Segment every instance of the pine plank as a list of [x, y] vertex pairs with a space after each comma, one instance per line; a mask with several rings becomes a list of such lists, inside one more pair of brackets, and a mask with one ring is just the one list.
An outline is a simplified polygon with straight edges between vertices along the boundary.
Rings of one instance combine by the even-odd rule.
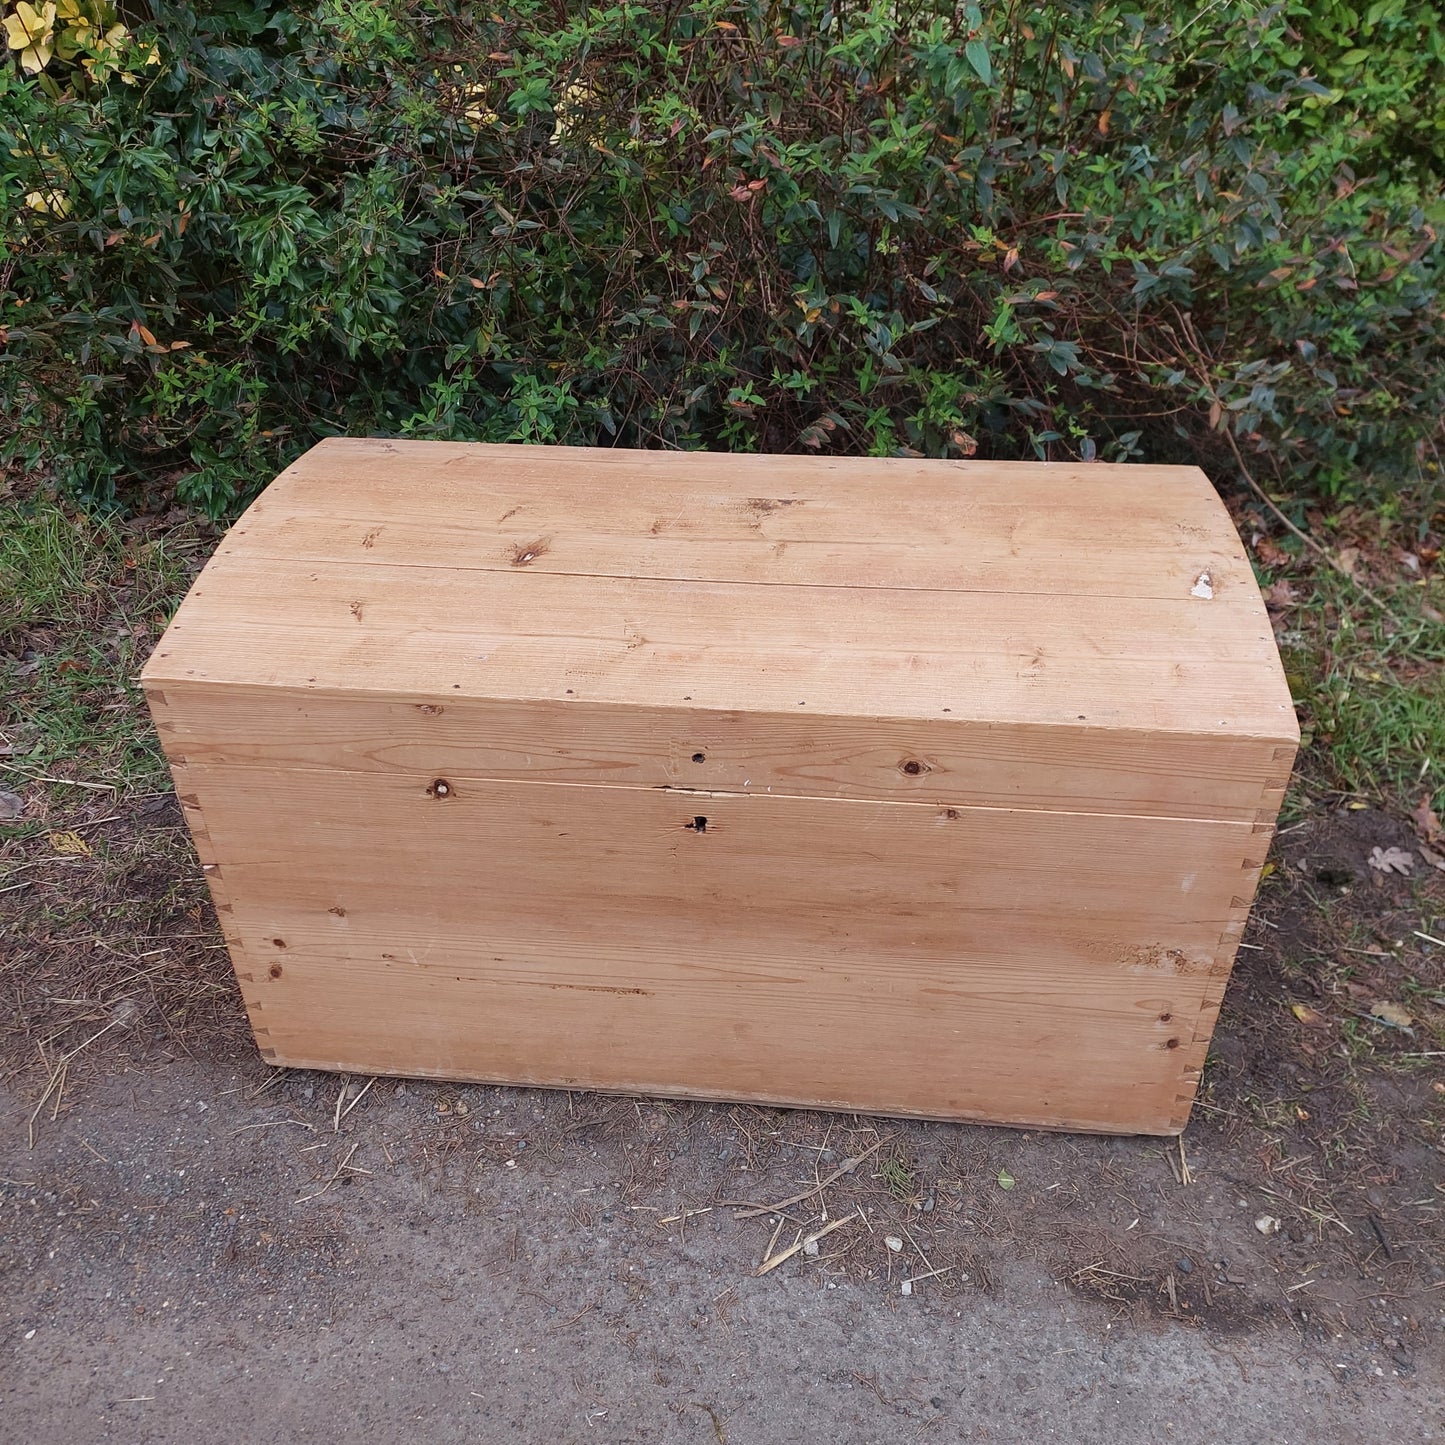
[[[487, 446], [335, 439], [301, 457], [248, 513], [224, 546], [285, 563], [371, 561], [410, 566], [513, 571], [520, 563], [530, 571], [699, 581], [1184, 598], [1206, 569], [1224, 607], [1251, 607], [1253, 574], [1213, 490], [1197, 469], [890, 461]], [[880, 505], [880, 479], [887, 477], [887, 503]]]
[[1156, 816], [1259, 823], [1273, 819], [1293, 752], [1269, 740], [1176, 733], [1135, 733], [1103, 726], [1020, 727], [949, 718], [946, 726], [914, 718], [843, 717], [618, 706], [571, 699], [501, 703], [440, 693], [419, 700], [251, 687], [221, 688], [167, 683], [164, 695], [177, 702], [159, 722], [168, 750], [192, 762], [387, 773], [411, 771], [464, 782], [482, 779], [707, 790]]
[[1223, 626], [1203, 601], [815, 587], [792, 588], [545, 574], [404, 568], [375, 563], [317, 564], [307, 572], [238, 552], [212, 559], [147, 666], [147, 679], [415, 694], [439, 692], [500, 699], [577, 698], [639, 706], [694, 705], [717, 710], [897, 716], [1040, 725], [1075, 723], [1290, 740], [1295, 726], [1270, 627]]
[[[875, 802], [687, 793], [595, 786], [477, 782], [431, 797], [426, 777], [186, 764], [186, 783], [218, 856], [246, 971], [246, 997], [276, 1061], [406, 1073], [410, 1059], [451, 1077], [663, 1090], [685, 1077], [685, 1092], [1060, 1125], [1068, 1117], [1096, 1128], [1168, 1127], [1198, 1018], [1233, 947], [1225, 937], [1263, 862], [1260, 835], [1249, 825]], [[425, 866], [402, 874], [396, 858], [426, 859]]]

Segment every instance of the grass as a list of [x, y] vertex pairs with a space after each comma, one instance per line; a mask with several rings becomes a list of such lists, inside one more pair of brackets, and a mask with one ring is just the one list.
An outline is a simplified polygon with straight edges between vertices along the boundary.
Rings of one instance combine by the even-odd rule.
[[915, 1175], [906, 1160], [895, 1154], [884, 1159], [879, 1169], [879, 1178], [889, 1193], [899, 1200], [905, 1202], [912, 1200], [917, 1192]]
[[190, 581], [204, 545], [193, 527], [154, 540], [108, 519], [69, 511], [47, 499], [0, 505], [0, 729], [7, 752], [0, 762], [13, 781], [76, 773], [126, 790], [164, 786], [164, 765], [135, 679], [142, 662]]
[[1388, 616], [1336, 573], [1322, 568], [1306, 578], [1309, 589], [1281, 635], [1281, 652], [1301, 719], [1304, 748], [1301, 757], [1303, 775], [1328, 786], [1378, 801], [1403, 800], [1407, 811], [1424, 798], [1430, 799], [1437, 812], [1445, 814], [1445, 575], [1403, 580], [1388, 591]]

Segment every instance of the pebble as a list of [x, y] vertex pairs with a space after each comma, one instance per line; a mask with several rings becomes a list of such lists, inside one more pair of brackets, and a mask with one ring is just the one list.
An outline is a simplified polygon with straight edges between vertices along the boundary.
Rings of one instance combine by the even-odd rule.
[[1191, 1259], [1186, 1256], [1181, 1256], [1176, 1262], [1176, 1267], [1180, 1273], [1187, 1275], [1191, 1274], [1194, 1266]]

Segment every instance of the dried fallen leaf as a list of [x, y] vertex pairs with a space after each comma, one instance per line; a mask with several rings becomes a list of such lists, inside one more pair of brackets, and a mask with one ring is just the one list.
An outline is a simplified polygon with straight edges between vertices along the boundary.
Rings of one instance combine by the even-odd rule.
[[1385, 849], [1375, 846], [1368, 859], [1369, 866], [1382, 874], [1397, 873], [1408, 876], [1413, 869], [1414, 854], [1396, 847]]
[[1298, 1020], [1307, 1027], [1316, 1028], [1328, 1028], [1328, 1021], [1314, 1009], [1306, 1005], [1296, 1003], [1291, 1006], [1291, 1011]]
[[1445, 855], [1438, 853], [1423, 843], [1418, 846], [1418, 850], [1423, 860], [1431, 867], [1441, 871], [1445, 871]]
[[71, 831], [49, 833], [48, 841], [55, 852], [67, 855], [88, 855], [92, 853], [90, 845], [78, 833]]
[[1015, 1187], [1016, 1180], [1005, 1169], [1001, 1169], [998, 1173], [997, 1178], [997, 1182], [1000, 1188], [1006, 1191], [1011, 1190]]
[[1424, 843], [1433, 845], [1445, 835], [1445, 831], [1431, 806], [1431, 799], [1427, 796], [1422, 798], [1418, 806], [1411, 814], [1417, 834]]
[[1257, 556], [1266, 566], [1277, 567], [1284, 565], [1290, 560], [1288, 556], [1270, 537], [1260, 536], [1254, 542], [1254, 549]]
[[1267, 604], [1272, 607], [1284, 607], [1293, 606], [1298, 600], [1295, 590], [1290, 582], [1286, 578], [1277, 581], [1264, 591], [1264, 597]]
[[1369, 1010], [1371, 1017], [1391, 1027], [1409, 1031], [1414, 1022], [1413, 1016], [1397, 1003], [1383, 1000], [1377, 1000], [1371, 1004]]

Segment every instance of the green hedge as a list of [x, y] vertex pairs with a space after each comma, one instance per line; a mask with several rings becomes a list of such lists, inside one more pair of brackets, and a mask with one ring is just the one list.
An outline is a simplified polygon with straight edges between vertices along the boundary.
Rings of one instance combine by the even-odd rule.
[[[345, 431], [472, 439], [945, 456], [1222, 459], [1227, 428], [1272, 487], [1344, 496], [1410, 471], [1445, 409], [1441, 263], [1441, 13], [1435, 5], [1083, 4], [951, 5], [894, 0], [507, 6], [504, 17], [450, 4], [346, 0], [296, 7], [232, 0], [209, 10], [153, 5], [101, 57], [66, 43], [33, 75], [17, 49], [0, 72], [4, 454], [104, 500], [159, 483], [214, 514], [232, 507], [318, 436]], [[116, 16], [67, 0], [103, 32]]]

